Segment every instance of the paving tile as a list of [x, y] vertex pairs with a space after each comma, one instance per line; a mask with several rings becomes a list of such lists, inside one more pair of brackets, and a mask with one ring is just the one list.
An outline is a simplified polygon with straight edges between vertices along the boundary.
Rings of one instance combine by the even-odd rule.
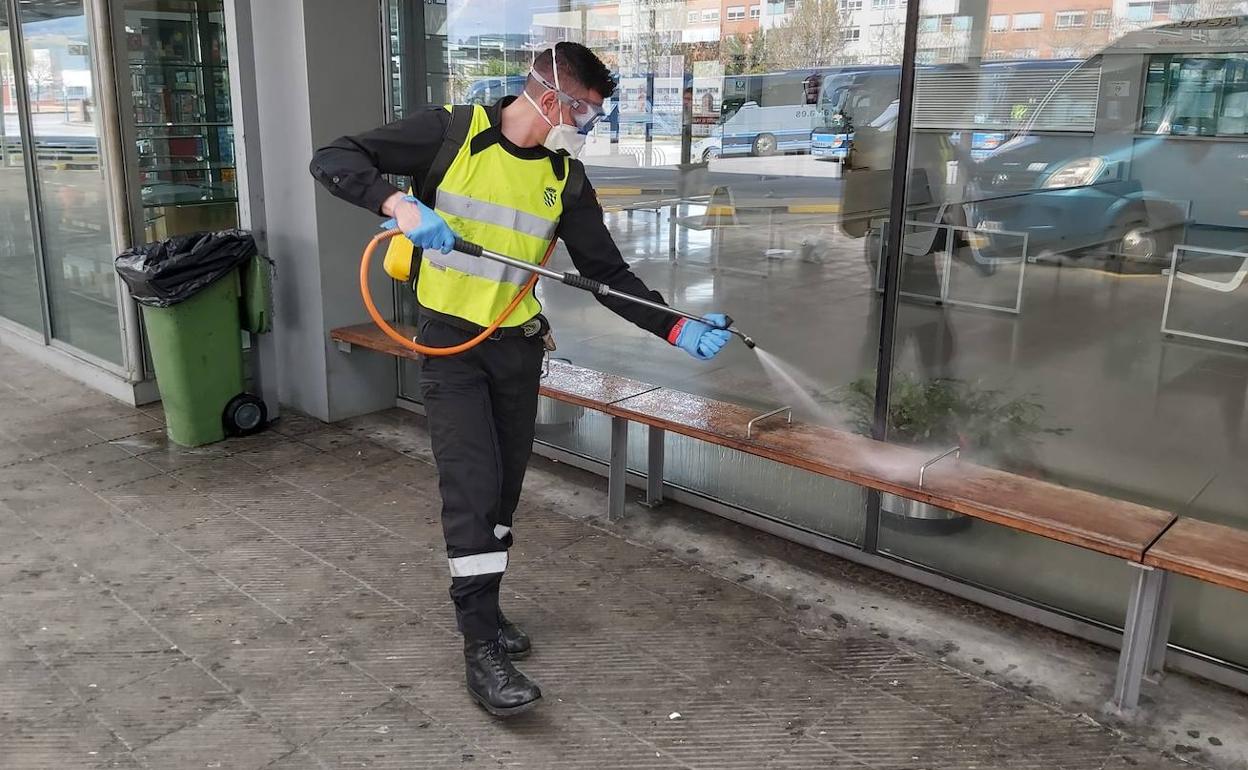
[[91, 468], [79, 473], [72, 474], [74, 479], [85, 488], [97, 492], [121, 485], [133, 481], [160, 475], [164, 471], [138, 457], [130, 457]]
[[1118, 737], [1107, 729], [1084, 718], [1066, 715], [1046, 705], [1009, 693], [1003, 694], [986, 704], [978, 719], [973, 720], [971, 730], [980, 738], [1006, 747], [1008, 753], [1027, 757], [1048, 767], [1075, 770], [1092, 767], [1101, 768], [1118, 747]]
[[72, 450], [44, 457], [44, 462], [61, 470], [76, 480], [91, 471], [116, 461], [128, 459], [134, 456], [122, 449], [107, 443], [102, 443]]
[[165, 648], [138, 651], [95, 648], [88, 651], [70, 651], [48, 661], [50, 667], [60, 681], [70, 688], [84, 701], [91, 700], [107, 692], [118, 689], [164, 671], [186, 661], [186, 657], [178, 651]]
[[102, 721], [131, 747], [137, 748], [199, 721], [210, 714], [237, 704], [236, 696], [193, 663], [186, 662], [122, 688], [102, 695], [88, 704]]
[[40, 660], [13, 660], [0, 663], [0, 734], [41, 721], [45, 718], [79, 705], [79, 701], [70, 689], [53, 676], [52, 672]]
[[104, 768], [135, 768], [139, 767], [126, 748], [85, 709], [78, 708], [30, 725], [6, 731], [0, 721], [0, 756], [4, 767], [16, 770], [100, 770]]
[[255, 637], [278, 621], [279, 617], [244, 595], [238, 593], [200, 603], [192, 609], [153, 619], [153, 625], [183, 651], [192, 656], [203, 656], [227, 646], [236, 641]]
[[403, 702], [393, 700], [355, 720], [324, 735], [306, 746], [304, 750], [319, 760], [322, 766], [331, 768], [368, 767], [377, 770], [412, 770], [454, 767], [481, 768], [503, 767], [500, 761], [487, 755], [463, 737], [436, 723], [430, 716]]
[[713, 694], [706, 694], [659, 718], [649, 725], [641, 725], [633, 730], [633, 734], [653, 745], [659, 750], [693, 767], [706, 768], [760, 768], [786, 751], [800, 736], [800, 732], [788, 729], [747, 705], [727, 700]]
[[965, 727], [886, 694], [859, 688], [839, 701], [825, 716], [805, 731], [808, 737], [834, 746], [856, 760], [875, 767], [902, 768], [965, 768], [966, 754], [962, 747], [969, 741]]
[[450, 679], [463, 684], [463, 655], [462, 638], [429, 623], [417, 622], [401, 626], [356, 647], [345, 651], [344, 655], [370, 676], [387, 686], [402, 692], [424, 689], [431, 679]]
[[246, 699], [277, 731], [295, 745], [301, 745], [392, 699], [391, 691], [344, 660], [330, 660], [303, 674], [299, 678], [267, 689], [248, 693]]
[[422, 619], [420, 615], [370, 590], [358, 588], [301, 614], [291, 620], [310, 636], [335, 649], [346, 653], [369, 646], [375, 640], [384, 639], [408, 624], [420, 623]]
[[881, 667], [869, 681], [872, 685], [897, 697], [961, 723], [975, 722], [988, 706], [1000, 698], [1003, 692], [1001, 688], [947, 668], [936, 662], [912, 656], [898, 656]]
[[135, 754], [149, 767], [185, 768], [220, 768], [224, 770], [258, 770], [290, 752], [295, 748], [265, 723], [260, 716], [242, 706], [217, 711], [191, 725], [182, 728], [138, 750]]
[[216, 677], [225, 683], [234, 692], [247, 699], [253, 694], [260, 694], [281, 689], [335, 656], [318, 645], [310, 638], [300, 643], [296, 640], [279, 637], [263, 632], [258, 637], [234, 642], [201, 659], [201, 663]]

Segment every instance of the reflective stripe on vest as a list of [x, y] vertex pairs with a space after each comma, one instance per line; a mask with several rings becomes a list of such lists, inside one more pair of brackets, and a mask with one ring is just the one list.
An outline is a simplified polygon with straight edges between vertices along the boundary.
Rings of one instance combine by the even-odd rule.
[[465, 274], [496, 282], [509, 284], [516, 287], [522, 287], [532, 274], [527, 271], [481, 257], [472, 256], [458, 251], [453, 251], [448, 254], [437, 252], [425, 252], [423, 258], [435, 268], [444, 270], [449, 268]]
[[557, 222], [544, 219], [526, 212], [439, 189], [436, 198], [436, 207], [440, 212], [499, 226], [549, 241], [555, 234]]
[[[539, 264], [555, 234], [562, 211], [562, 196], [570, 164], [565, 160], [563, 179], [557, 177], [550, 157], [518, 158], [507, 151], [498, 141], [472, 153], [472, 138], [490, 128], [488, 113], [476, 105], [468, 137], [443, 178], [436, 195], [435, 209], [458, 235], [489, 250], [526, 262]], [[435, 252], [424, 252], [417, 287], [419, 304], [434, 311], [460, 318], [482, 327], [492, 324], [531, 276], [527, 271], [457, 252], [445, 255]], [[506, 327], [519, 326], [534, 317], [542, 308], [531, 292], [504, 322]]]

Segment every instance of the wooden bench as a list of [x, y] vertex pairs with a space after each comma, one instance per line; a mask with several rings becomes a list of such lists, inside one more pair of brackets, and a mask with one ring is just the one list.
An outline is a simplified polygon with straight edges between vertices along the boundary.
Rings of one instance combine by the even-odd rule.
[[[541, 393], [547, 397], [597, 411], [611, 417], [607, 517], [613, 521], [624, 514], [627, 479], [628, 425], [632, 421], [649, 427], [646, 502], [654, 506], [663, 500], [664, 433], [671, 432], [857, 485], [923, 502], [1006, 527], [1126, 560], [1141, 569], [1129, 603], [1113, 704], [1123, 712], [1135, 709], [1144, 676], [1164, 658], [1165, 634], [1159, 621], [1167, 620], [1165, 574], [1176, 572], [1224, 584], [1248, 586], [1248, 563], [1240, 562], [1237, 570], [1228, 570], [1219, 556], [1203, 561], [1199, 554], [1210, 535], [1194, 524], [1175, 525], [1176, 517], [1171, 513], [965, 462], [827, 427], [787, 422], [779, 414], [763, 419], [752, 409], [552, 360], [542, 382]], [[336, 329], [330, 334], [348, 353], [352, 345], [406, 358], [417, 357], [388, 338], [372, 324]], [[1237, 533], [1246, 543], [1238, 553], [1248, 555], [1248, 533]]]

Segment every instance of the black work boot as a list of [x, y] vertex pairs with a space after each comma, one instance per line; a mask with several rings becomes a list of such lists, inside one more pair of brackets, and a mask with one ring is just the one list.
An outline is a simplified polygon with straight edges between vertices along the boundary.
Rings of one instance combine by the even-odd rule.
[[531, 651], [531, 640], [523, 630], [503, 616], [500, 611], [500, 628], [498, 638], [499, 642], [514, 661], [527, 657]]
[[501, 717], [513, 716], [527, 711], [536, 706], [541, 697], [541, 691], [537, 684], [515, 669], [500, 642], [496, 640], [480, 641], [465, 639], [466, 683], [469, 694], [490, 714]]

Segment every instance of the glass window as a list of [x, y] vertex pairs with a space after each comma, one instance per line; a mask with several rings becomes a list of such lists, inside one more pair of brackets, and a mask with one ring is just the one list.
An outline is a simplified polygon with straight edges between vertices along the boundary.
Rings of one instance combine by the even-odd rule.
[[861, 10], [863, 7], [863, 0], [845, 0], [842, 6], [844, 10], [849, 11]]
[[[909, 173], [914, 180], [899, 257], [900, 287], [889, 409], [890, 440], [936, 453], [960, 444], [962, 460], [1248, 529], [1248, 479], [1220, 469], [1243, 467], [1248, 458], [1248, 422], [1244, 419], [1248, 377], [1248, 233], [1245, 129], [1248, 125], [1248, 51], [1239, 17], [1224, 22], [1218, 4], [1197, 4], [1198, 19], [1171, 24], [1164, 20], [1166, 4], [1134, 3], [1100, 14], [1056, 0], [1031, 6], [1034, 17], [1052, 13], [1055, 21], [1009, 41], [1002, 33], [971, 41], [959, 62], [918, 71]], [[1119, 562], [976, 521], [931, 522], [939, 513], [888, 498], [881, 513], [880, 542], [883, 552], [1106, 623], [1123, 623], [1122, 598], [1133, 577]], [[1187, 583], [1171, 641], [1245, 665], [1248, 641], [1238, 620], [1248, 614], [1248, 596]], [[1061, 14], [1092, 14], [1081, 29]], [[852, 171], [842, 180], [848, 191], [856, 182]]]
[[1010, 15], [1001, 14], [999, 15], [994, 15], [990, 17], [990, 30], [994, 32], [1002, 32], [1009, 29], [1010, 19]]
[[[114, 248], [110, 225], [108, 194], [101, 161], [88, 28], [81, 0], [36, 0], [18, 6], [26, 53], [26, 91], [31, 107], [31, 121], [40, 193], [39, 205], [43, 224], [43, 254], [53, 337], [115, 365], [122, 361], [117, 282], [113, 268]], [[71, 98], [69, 88], [85, 89], [86, 97]]]
[[1087, 11], [1060, 11], [1055, 14], [1055, 29], [1070, 29], [1083, 27], [1086, 22]]
[[1013, 15], [1013, 29], [1018, 31], [1031, 30], [1040, 30], [1043, 24], [1044, 13], [1023, 13]]
[[841, 38], [843, 42], [857, 42], [861, 36], [861, 29], [856, 27], [841, 29]]
[[15, 70], [6, 5], [0, 5], [0, 316], [38, 331], [43, 331], [43, 317], [38, 278], [25, 154], [22, 142], [23, 126], [18, 114]]
[[150, 242], [183, 233], [236, 227], [238, 219], [236, 174], [223, 5], [221, 0], [125, 0], [126, 44], [136, 132], [146, 238]]
[[1183, 136], [1242, 136], [1247, 133], [1245, 123], [1248, 53], [1240, 54], [1180, 55], [1153, 56], [1149, 58], [1141, 127], [1143, 131]]
[[[749, 6], [749, 18], [754, 19], [760, 18], [761, 12], [761, 7], [757, 5]], [[857, 1], [861, 3], [861, 0]]]
[[919, 31], [927, 33], [937, 32], [940, 27], [940, 21], [939, 17], [931, 16], [927, 16], [919, 18]]
[[731, 6], [727, 8], [727, 20], [740, 20], [745, 18], [745, 6]]
[[[743, 329], [752, 323], [773, 340], [764, 362], [744, 348], [729, 350], [710, 368], [601, 308], [592, 297], [539, 283], [539, 295], [559, 341], [558, 354], [580, 365], [766, 410], [790, 402], [809, 419], [831, 421], [836, 390], [868, 381], [876, 365], [879, 297], [870, 284], [861, 240], [843, 234], [839, 188], [826, 179], [846, 157], [823, 133], [836, 134], [849, 123], [876, 138], [863, 143], [856, 163], [884, 183], [853, 204], [863, 211], [850, 227], [861, 234], [882, 216], [876, 204], [887, 199], [892, 147], [889, 106], [896, 102], [899, 79], [895, 66], [864, 73], [861, 64], [890, 64], [901, 60], [903, 13], [890, 14], [858, 55], [842, 44], [868, 35], [864, 27], [839, 23], [837, 3], [793, 3], [784, 15], [769, 16], [765, 47], [743, 34], [706, 46], [698, 33], [721, 15], [738, 20], [752, 5], [655, 7], [655, 13], [624, 14], [627, 5], [599, 4], [562, 12], [549, 3], [516, 1], [502, 15], [489, 0], [448, 0], [444, 37], [429, 56], [447, 75], [430, 74], [431, 88], [446, 88], [446, 102], [462, 102], [489, 67], [525, 66], [539, 41], [569, 38], [589, 45], [620, 78], [616, 93], [582, 153], [589, 179], [597, 187], [609, 228], [633, 271], [675, 305], [698, 312], [730, 307]], [[845, 540], [861, 540], [864, 514], [860, 489], [805, 474], [673, 437], [668, 446], [670, 480]], [[605, 456], [601, 416], [544, 404], [538, 438], [593, 457]], [[812, 310], [801, 331], [788, 334], [769, 306], [793, 301], [795, 290]], [[479, 34], [506, 42], [497, 65], [466, 43]], [[633, 194], [633, 190], [660, 190], [662, 217], [629, 216], [654, 204], [654, 195]], [[838, 92], [853, 95], [841, 101], [837, 124], [824, 106]], [[686, 114], [682, 85], [692, 86], [692, 102]], [[739, 210], [734, 217], [722, 215], [730, 196]], [[805, 377], [808, 388], [789, 386], [788, 377]], [[756, 193], [766, 205], [744, 206]], [[784, 201], [784, 210], [767, 212], [777, 199]], [[554, 258], [561, 264], [571, 264], [562, 250]], [[784, 2], [766, 6], [785, 12]]]

